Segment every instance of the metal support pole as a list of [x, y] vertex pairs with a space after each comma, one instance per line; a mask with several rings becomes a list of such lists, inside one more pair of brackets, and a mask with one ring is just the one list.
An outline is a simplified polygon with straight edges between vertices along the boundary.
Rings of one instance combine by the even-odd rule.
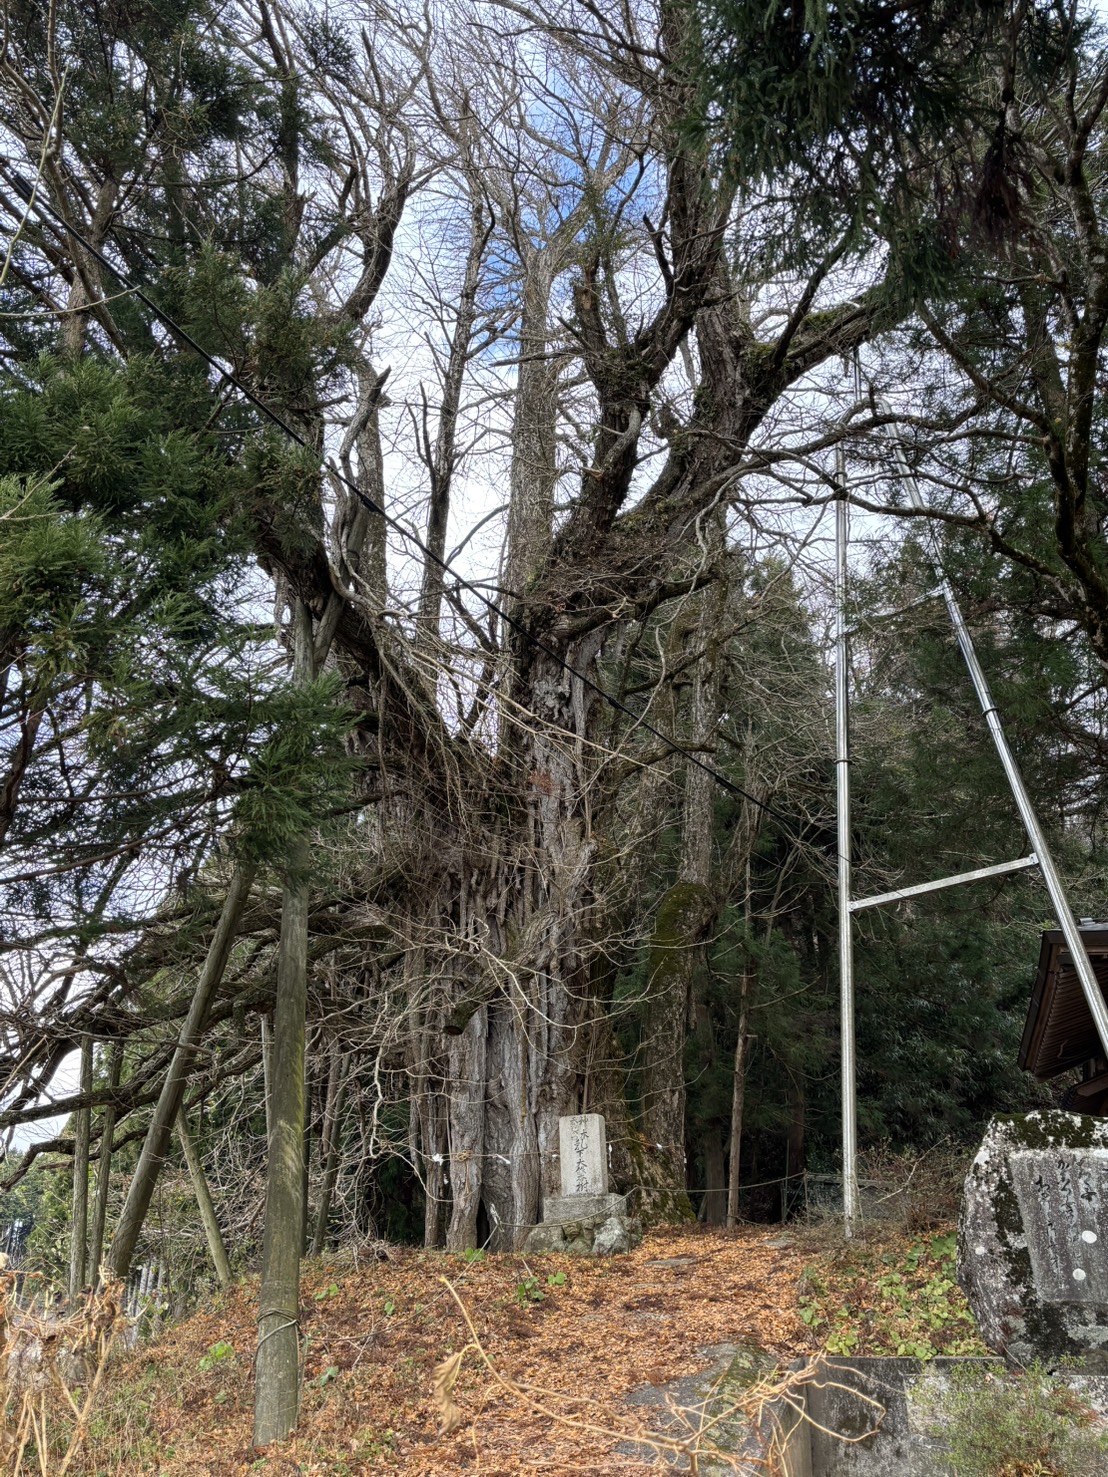
[[1028, 856], [1011, 861], [984, 867], [923, 883], [908, 886], [865, 898], [851, 900], [849, 906], [851, 913], [899, 901], [951, 887], [1008, 874], [1040, 865], [1038, 857], [1033, 853]]
[[[1022, 821], [1039, 864], [1055, 915], [1069, 951], [1104, 1053], [1108, 1058], [1108, 1009], [1065, 894], [1064, 887], [1020, 772], [1006, 739], [999, 716], [952, 587], [942, 571], [942, 566], [936, 552], [934, 558], [941, 578], [940, 589], [981, 707]], [[922, 513], [926, 508], [899, 438], [894, 435], [893, 446], [898, 470], [908, 490], [912, 506]]]
[[856, 1074], [851, 899], [851, 837], [849, 759], [849, 687], [848, 632], [846, 619], [848, 523], [849, 506], [846, 499], [845, 456], [841, 448], [837, 454], [837, 478], [840, 491], [835, 510], [836, 550], [835, 573], [835, 704], [838, 912], [840, 987], [844, 1230], [847, 1237], [853, 1236], [859, 1217], [857, 1169]]

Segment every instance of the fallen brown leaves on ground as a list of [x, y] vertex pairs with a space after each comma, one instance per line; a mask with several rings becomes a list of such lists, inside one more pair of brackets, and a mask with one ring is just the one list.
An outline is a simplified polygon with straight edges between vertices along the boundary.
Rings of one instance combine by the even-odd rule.
[[[88, 1471], [122, 1477], [154, 1472], [170, 1477], [235, 1477], [248, 1472], [356, 1477], [385, 1470], [399, 1477], [559, 1477], [656, 1472], [660, 1468], [620, 1452], [618, 1436], [600, 1436], [599, 1426], [634, 1440], [659, 1412], [625, 1403], [626, 1395], [706, 1368], [713, 1345], [756, 1344], [783, 1363], [820, 1345], [798, 1314], [798, 1285], [803, 1271], [823, 1255], [815, 1232], [783, 1237], [779, 1228], [748, 1227], [729, 1233], [691, 1228], [654, 1230], [635, 1253], [597, 1260], [557, 1255], [457, 1255], [391, 1247], [384, 1261], [373, 1247], [305, 1265], [301, 1310], [305, 1346], [302, 1418], [295, 1438], [259, 1453], [250, 1444], [257, 1283], [249, 1280], [118, 1364], [90, 1444]], [[472, 1347], [455, 1372], [452, 1358], [473, 1342], [466, 1315], [488, 1360], [510, 1383], [542, 1392], [541, 1400], [522, 1401], [493, 1376]], [[449, 1371], [449, 1403], [461, 1413], [455, 1430], [436, 1408], [435, 1369]]]

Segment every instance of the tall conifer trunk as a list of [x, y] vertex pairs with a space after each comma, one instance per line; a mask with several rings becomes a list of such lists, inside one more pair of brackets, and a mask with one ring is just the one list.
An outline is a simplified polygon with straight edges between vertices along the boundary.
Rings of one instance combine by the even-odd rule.
[[[664, 1159], [672, 1185], [684, 1188], [686, 1181], [685, 1112], [686, 1095], [685, 1048], [689, 1022], [694, 1016], [693, 988], [697, 969], [705, 964], [704, 941], [718, 909], [711, 887], [713, 872], [713, 807], [715, 784], [703, 767], [687, 764], [681, 818], [681, 846], [676, 883], [664, 896], [657, 913], [650, 957], [643, 1084], [643, 1125], [647, 1140]], [[714, 748], [720, 705], [718, 639], [726, 601], [726, 582], [721, 578], [699, 596], [686, 639], [693, 649], [704, 653], [695, 666], [689, 721], [694, 748], [699, 752]], [[720, 519], [712, 519], [704, 560], [720, 561], [724, 554], [724, 531]], [[670, 1207], [660, 1207], [669, 1216], [692, 1214], [687, 1200], [679, 1196]]]
[[739, 1224], [739, 1197], [741, 1181], [740, 1159], [744, 1122], [745, 1093], [748, 1045], [749, 1039], [748, 1020], [751, 974], [749, 965], [741, 974], [738, 1031], [734, 1060], [731, 1121], [729, 1140], [729, 1158], [726, 1221], [728, 1228]]
[[[257, 1447], [285, 1437], [297, 1424], [299, 1404], [299, 1274], [303, 1240], [304, 1188], [305, 1059], [310, 851], [308, 836], [302, 835], [291, 844], [283, 891], [274, 1023], [267, 1180], [255, 1381], [254, 1443]], [[309, 684], [314, 674], [312, 616], [306, 604], [297, 598], [292, 605], [295, 683]]]

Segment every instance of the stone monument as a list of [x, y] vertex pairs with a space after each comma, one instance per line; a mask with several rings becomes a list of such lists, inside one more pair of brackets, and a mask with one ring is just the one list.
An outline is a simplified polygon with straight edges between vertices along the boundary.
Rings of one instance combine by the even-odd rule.
[[559, 1119], [560, 1195], [545, 1196], [542, 1223], [531, 1230], [524, 1242], [524, 1250], [531, 1252], [556, 1250], [600, 1254], [626, 1251], [641, 1238], [641, 1228], [628, 1216], [627, 1197], [609, 1192], [605, 1121], [601, 1114], [578, 1114]]
[[559, 1136], [562, 1196], [608, 1194], [608, 1172], [605, 1126], [602, 1114], [581, 1114], [559, 1119]]
[[1040, 1111], [1021, 1117], [993, 1119], [967, 1177], [959, 1236], [959, 1277], [987, 1345], [1020, 1364], [1076, 1357], [1089, 1372], [1108, 1372], [1108, 1120], [1056, 1111]]

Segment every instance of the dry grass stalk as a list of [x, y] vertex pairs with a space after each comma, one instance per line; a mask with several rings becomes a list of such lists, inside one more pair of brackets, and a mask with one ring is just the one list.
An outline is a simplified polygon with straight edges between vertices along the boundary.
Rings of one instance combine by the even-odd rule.
[[18, 1279], [15, 1273], [0, 1270], [0, 1460], [10, 1477], [28, 1477], [37, 1470], [44, 1477], [66, 1477], [85, 1443], [90, 1419], [114, 1342], [125, 1321], [122, 1303], [122, 1284], [107, 1279], [68, 1316], [59, 1316], [49, 1307], [21, 1306], [17, 1296]]

